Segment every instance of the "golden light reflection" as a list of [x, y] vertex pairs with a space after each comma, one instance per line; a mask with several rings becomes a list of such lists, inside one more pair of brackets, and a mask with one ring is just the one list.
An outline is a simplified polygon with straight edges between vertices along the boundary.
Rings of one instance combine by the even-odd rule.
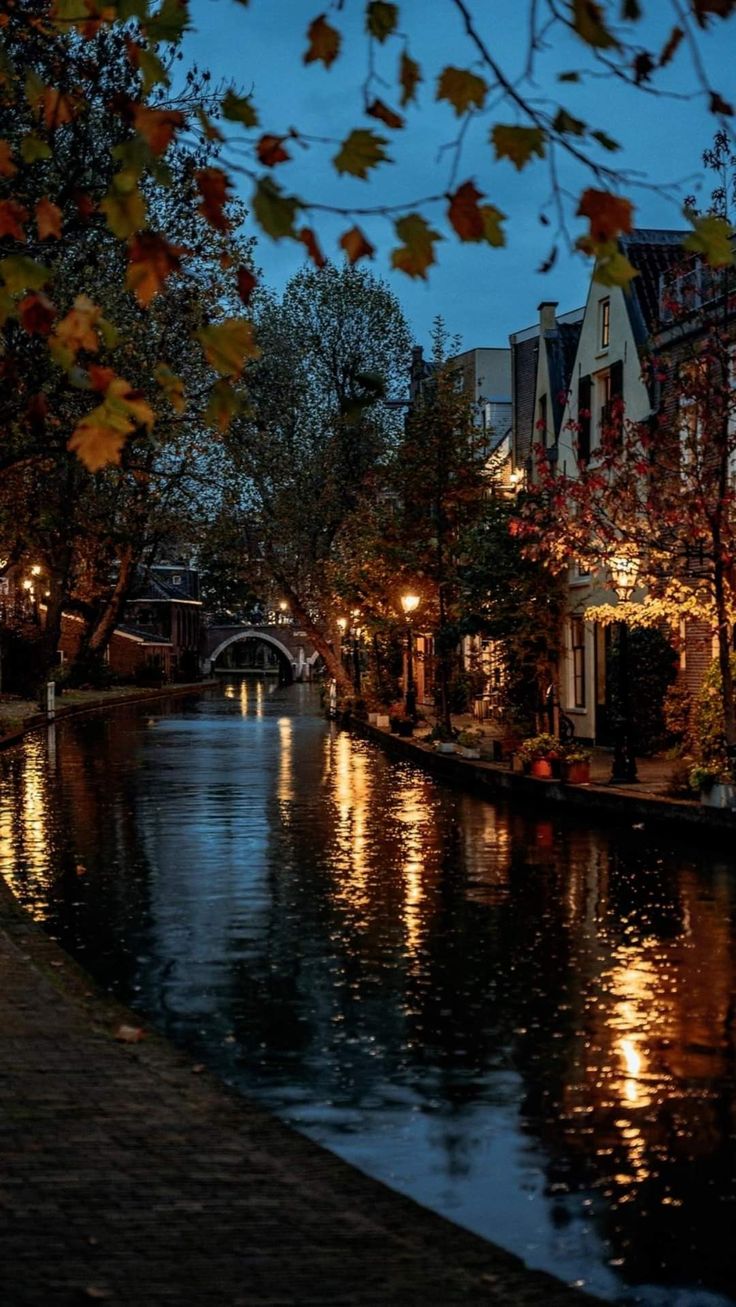
[[234, 700], [236, 697], [236, 691], [235, 686], [231, 684], [224, 685], [224, 696], [228, 699]]
[[265, 701], [263, 681], [258, 680], [256, 684], [256, 712], [255, 714], [257, 718], [262, 718], [264, 714], [264, 703]]
[[284, 804], [294, 799], [293, 770], [293, 723], [290, 717], [282, 717], [278, 722], [280, 751], [277, 793], [278, 800]]
[[417, 953], [421, 937], [422, 914], [421, 905], [425, 894], [423, 881], [424, 863], [424, 830], [426, 819], [426, 795], [421, 783], [415, 782], [406, 786], [399, 792], [396, 818], [401, 825], [402, 859], [401, 869], [404, 883], [403, 917], [408, 951], [413, 955]]
[[367, 809], [369, 794], [369, 785], [366, 756], [354, 748], [352, 740], [346, 733], [331, 731], [325, 739], [327, 773], [331, 781], [336, 811], [335, 839], [342, 878], [337, 898], [349, 902], [353, 911], [365, 912], [370, 898], [368, 890], [369, 871], [367, 853]]
[[239, 695], [241, 712], [242, 717], [247, 717], [249, 710], [249, 687], [247, 678], [242, 678], [240, 684], [240, 691]]

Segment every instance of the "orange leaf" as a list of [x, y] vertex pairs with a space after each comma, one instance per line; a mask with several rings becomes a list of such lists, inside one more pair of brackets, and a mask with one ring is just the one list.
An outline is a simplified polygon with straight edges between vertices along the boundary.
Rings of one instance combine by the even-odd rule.
[[328, 69], [338, 56], [341, 39], [340, 33], [327, 22], [324, 13], [313, 20], [308, 29], [307, 33], [309, 44], [302, 60], [305, 64], [317, 61], [321, 61]]
[[590, 222], [590, 239], [595, 244], [602, 244], [616, 239], [620, 233], [629, 233], [632, 229], [632, 221], [633, 207], [630, 201], [609, 192], [598, 191], [594, 189], [587, 189], [581, 197], [577, 212], [578, 216], [587, 217]]
[[106, 393], [112, 383], [115, 379], [116, 375], [113, 369], [92, 363], [88, 370], [88, 375], [92, 388], [101, 393]]
[[448, 66], [442, 70], [438, 80], [436, 99], [450, 101], [457, 115], [461, 116], [472, 108], [482, 109], [485, 102], [488, 86], [484, 79], [469, 70]]
[[99, 338], [95, 327], [102, 314], [100, 307], [94, 304], [88, 296], [83, 294], [76, 297], [73, 307], [57, 325], [55, 335], [66, 348], [74, 355], [82, 348], [95, 353], [99, 347]]
[[231, 224], [223, 210], [228, 198], [227, 192], [231, 184], [225, 173], [220, 168], [210, 167], [199, 171], [195, 175], [195, 180], [203, 202], [196, 209], [214, 229], [227, 233]]
[[326, 260], [313, 231], [309, 227], [305, 227], [297, 232], [298, 238], [305, 246], [311, 259], [318, 268], [322, 268], [326, 265]]
[[237, 271], [236, 277], [238, 293], [243, 303], [247, 305], [249, 302], [253, 291], [258, 284], [257, 279], [253, 273], [246, 267], [240, 267]]
[[36, 205], [35, 214], [39, 239], [44, 240], [50, 237], [61, 239], [62, 210], [47, 197], [43, 197]]
[[471, 180], [461, 185], [451, 197], [448, 212], [449, 221], [462, 240], [467, 241], [479, 241], [483, 239], [484, 233], [484, 219], [477, 202], [482, 198], [482, 193], [478, 191]]
[[56, 313], [55, 307], [50, 299], [42, 292], [31, 292], [21, 300], [18, 306], [18, 311], [23, 328], [30, 334], [46, 336], [50, 333]]
[[15, 165], [12, 161], [11, 152], [11, 148], [7, 140], [0, 140], [0, 176], [10, 177], [16, 173], [17, 169]]
[[77, 115], [79, 106], [74, 98], [66, 93], [54, 88], [46, 87], [41, 97], [43, 108], [44, 121], [47, 129], [52, 131], [64, 124], [71, 122]]
[[341, 236], [339, 243], [341, 247], [345, 252], [350, 263], [353, 264], [363, 257], [372, 258], [375, 252], [375, 248], [367, 239], [359, 227], [355, 226]]
[[152, 109], [143, 104], [135, 104], [133, 111], [133, 119], [135, 130], [144, 138], [154, 154], [161, 155], [166, 151], [174, 135], [185, 124], [185, 116], [180, 110]]
[[28, 210], [22, 205], [11, 199], [0, 201], [0, 237], [9, 236], [19, 241], [25, 241], [26, 236], [21, 224], [29, 218]]
[[383, 122], [390, 128], [396, 130], [404, 126], [404, 118], [386, 105], [379, 99], [375, 99], [366, 110], [367, 114], [376, 118]]
[[285, 138], [270, 134], [264, 134], [257, 143], [257, 151], [260, 162], [269, 167], [289, 160], [291, 156], [283, 147], [283, 142]]
[[128, 242], [128, 268], [126, 274], [126, 287], [134, 292], [140, 304], [146, 307], [161, 290], [167, 277], [181, 268], [180, 256], [184, 248], [171, 245], [161, 236], [148, 231], [135, 234]]

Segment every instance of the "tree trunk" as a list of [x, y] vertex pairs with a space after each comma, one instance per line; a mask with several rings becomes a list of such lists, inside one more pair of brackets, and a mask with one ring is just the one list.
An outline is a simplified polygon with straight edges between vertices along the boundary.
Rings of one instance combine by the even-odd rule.
[[[730, 627], [723, 564], [717, 552], [714, 567], [714, 585], [718, 646], [718, 657], [722, 687], [722, 703], [726, 746], [729, 751], [736, 745], [736, 710], [734, 702], [734, 682], [732, 673]], [[732, 760], [729, 752], [729, 762]]]
[[275, 578], [289, 603], [292, 614], [303, 628], [324, 662], [329, 676], [336, 681], [339, 691], [345, 695], [351, 695], [353, 691], [352, 683], [339, 654], [335, 652], [334, 646], [329, 642], [322, 631], [313, 621], [296, 594], [283, 577]]
[[124, 548], [120, 560], [118, 576], [113, 590], [100, 617], [86, 642], [85, 651], [92, 659], [100, 659], [107, 648], [114, 630], [120, 619], [127, 599], [134, 574], [136, 561], [132, 544]]

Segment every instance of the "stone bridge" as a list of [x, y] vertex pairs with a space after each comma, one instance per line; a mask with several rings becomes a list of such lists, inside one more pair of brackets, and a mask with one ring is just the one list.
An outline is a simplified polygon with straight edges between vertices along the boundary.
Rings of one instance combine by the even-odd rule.
[[288, 679], [295, 681], [312, 680], [319, 662], [319, 655], [304, 632], [288, 622], [269, 625], [212, 625], [204, 630], [202, 642], [202, 670], [206, 673], [231, 670], [225, 667], [218, 668], [218, 662], [229, 648], [241, 642], [250, 641], [269, 647], [274, 650]]

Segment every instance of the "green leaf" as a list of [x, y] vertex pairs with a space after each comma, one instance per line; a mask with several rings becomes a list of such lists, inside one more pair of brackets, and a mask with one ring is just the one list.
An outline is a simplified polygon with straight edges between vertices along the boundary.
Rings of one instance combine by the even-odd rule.
[[633, 278], [638, 275], [637, 271], [626, 256], [619, 249], [615, 242], [598, 247], [595, 270], [592, 279], [599, 284], [610, 287], [621, 287], [625, 289]]
[[296, 239], [294, 224], [296, 216], [302, 206], [296, 197], [284, 195], [278, 185], [269, 177], [263, 177], [258, 183], [252, 197], [252, 208], [256, 219], [264, 232], [275, 240], [289, 237]]
[[480, 205], [480, 211], [483, 217], [484, 227], [484, 239], [490, 245], [497, 248], [505, 246], [506, 238], [501, 226], [506, 216], [493, 205]]
[[593, 130], [590, 135], [605, 149], [610, 152], [620, 151], [621, 147], [619, 143], [604, 132], [600, 130]]
[[137, 60], [142, 79], [142, 89], [145, 96], [156, 85], [160, 84], [166, 86], [170, 85], [170, 79], [162, 62], [154, 50], [147, 47], [141, 47], [137, 56]]
[[226, 380], [221, 379], [214, 384], [210, 392], [204, 415], [206, 423], [222, 432], [226, 431], [234, 416], [243, 408], [243, 399]]
[[247, 359], [259, 358], [261, 351], [255, 342], [253, 323], [246, 319], [238, 319], [232, 318], [218, 324], [200, 329], [196, 335], [202, 345], [208, 362], [221, 375], [227, 377], [238, 377], [242, 371]]
[[240, 97], [230, 90], [224, 96], [221, 107], [224, 117], [228, 120], [242, 123], [247, 128], [252, 128], [259, 125], [259, 117], [250, 97]]
[[156, 42], [176, 43], [191, 26], [188, 4], [188, 0], [163, 0], [159, 10], [146, 20], [145, 26], [148, 36]]
[[732, 241], [734, 229], [726, 219], [714, 215], [696, 216], [690, 211], [686, 211], [686, 216], [695, 229], [683, 240], [683, 246], [687, 249], [703, 255], [710, 266], [716, 267], [731, 266], [735, 263]]
[[23, 137], [20, 146], [21, 157], [26, 164], [31, 165], [40, 160], [52, 157], [52, 151], [48, 143], [36, 135], [32, 133]]
[[334, 166], [340, 174], [346, 173], [367, 180], [368, 171], [389, 158], [383, 148], [388, 141], [367, 129], [354, 129], [343, 143], [333, 161]]
[[146, 206], [142, 195], [135, 184], [129, 187], [122, 184], [126, 175], [117, 174], [112, 187], [100, 204], [100, 208], [105, 214], [109, 228], [119, 239], [126, 239], [146, 225]]
[[572, 115], [564, 108], [560, 107], [552, 125], [557, 133], [578, 136], [583, 136], [586, 131], [586, 123], [576, 118]]
[[491, 139], [495, 149], [497, 158], [508, 158], [520, 172], [535, 154], [541, 158], [545, 157], [545, 133], [541, 128], [496, 124], [492, 130]]
[[371, 0], [366, 9], [366, 29], [370, 35], [374, 37], [380, 42], [384, 42], [396, 29], [398, 21], [398, 5], [391, 3], [385, 3], [381, 0]]
[[435, 262], [434, 244], [442, 238], [440, 234], [429, 227], [426, 221], [420, 214], [412, 213], [398, 220], [395, 224], [397, 235], [404, 244], [392, 252], [391, 258], [392, 266], [403, 271], [409, 276], [426, 278], [427, 268]]
[[154, 370], [154, 376], [169, 402], [176, 412], [181, 413], [186, 409], [186, 398], [183, 380], [173, 372], [169, 366], [163, 363], [159, 363]]
[[26, 290], [39, 290], [51, 280], [52, 276], [51, 269], [24, 255], [8, 256], [0, 262], [0, 273], [4, 281], [7, 290], [12, 296]]
[[461, 116], [472, 107], [483, 108], [488, 87], [484, 79], [469, 71], [447, 65], [440, 73], [436, 96], [437, 100], [447, 100], [454, 108], [457, 116]]

